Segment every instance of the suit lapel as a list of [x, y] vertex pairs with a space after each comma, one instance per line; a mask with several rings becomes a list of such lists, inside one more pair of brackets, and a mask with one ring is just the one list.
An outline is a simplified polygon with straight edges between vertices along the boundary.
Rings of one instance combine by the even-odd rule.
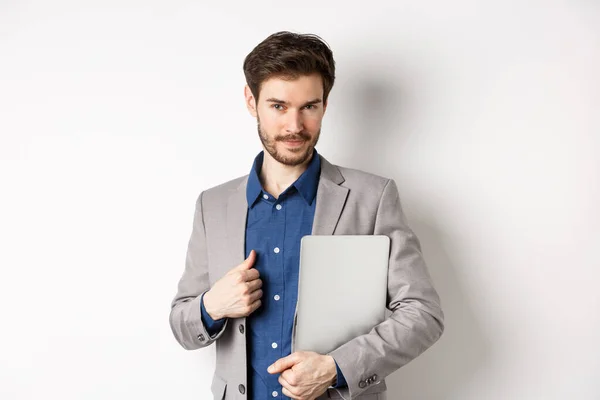
[[228, 242], [232, 250], [231, 254], [233, 266], [237, 265], [244, 261], [245, 257], [245, 232], [248, 208], [246, 194], [247, 179], [244, 179], [235, 191], [229, 196], [227, 206], [227, 230]]
[[331, 164], [321, 155], [321, 171], [316, 199], [316, 207], [312, 231], [312, 235], [333, 235], [342, 212], [349, 192], [348, 188], [339, 185], [345, 181], [337, 167]]

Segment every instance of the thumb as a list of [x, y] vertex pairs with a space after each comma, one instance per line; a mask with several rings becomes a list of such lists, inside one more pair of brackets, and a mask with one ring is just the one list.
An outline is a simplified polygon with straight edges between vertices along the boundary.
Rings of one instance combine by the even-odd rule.
[[238, 266], [236, 269], [241, 270], [246, 270], [252, 268], [253, 265], [255, 261], [256, 255], [256, 254], [255, 250], [251, 250], [251, 251], [248, 257], [240, 264]]
[[268, 367], [267, 371], [272, 374], [280, 373], [294, 366], [299, 361], [296, 353], [293, 353], [285, 357], [279, 359], [274, 363]]

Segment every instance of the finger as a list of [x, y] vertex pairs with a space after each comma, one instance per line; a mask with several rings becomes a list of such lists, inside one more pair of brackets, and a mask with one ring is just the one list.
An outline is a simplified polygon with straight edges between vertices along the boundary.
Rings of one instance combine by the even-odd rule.
[[[295, 389], [285, 378], [282, 373], [282, 375], [279, 376], [278, 381], [282, 386], [282, 390], [283, 389], [287, 390], [288, 393], [293, 393], [291, 392], [296, 390]], [[288, 397], [292, 397], [293, 399], [293, 396], [287, 395]]]
[[269, 373], [273, 374], [275, 373], [279, 373], [293, 366], [297, 363], [297, 353], [295, 352], [287, 356], [279, 359], [274, 363], [267, 369]]
[[258, 289], [250, 294], [249, 299], [249, 303], [251, 304], [258, 300], [262, 298], [263, 292], [261, 289]]
[[248, 269], [252, 267], [254, 263], [256, 258], [256, 254], [255, 250], [251, 250], [248, 257], [246, 258], [242, 264], [243, 266], [244, 264], [244, 269]]
[[246, 282], [248, 287], [249, 292], [252, 292], [259, 289], [263, 286], [262, 280], [260, 279], [255, 279]]
[[256, 256], [256, 252], [252, 249], [248, 257], [241, 263], [237, 266], [232, 269], [231, 272], [239, 271], [243, 270], [247, 270], [251, 268], [255, 261]]
[[302, 400], [302, 397], [297, 396], [293, 394], [290, 390], [285, 387], [282, 387], [282, 394], [295, 400]]
[[252, 269], [241, 271], [244, 276], [244, 281], [249, 282], [256, 280], [260, 278], [260, 272], [256, 269], [254, 268], [250, 268]]
[[252, 303], [250, 307], [250, 311], [248, 315], [252, 313], [258, 309], [261, 305], [262, 303], [260, 299]]
[[298, 384], [298, 378], [294, 371], [291, 369], [285, 369], [280, 375], [289, 385], [288, 389], [290, 389], [290, 391], [295, 391], [293, 390]]

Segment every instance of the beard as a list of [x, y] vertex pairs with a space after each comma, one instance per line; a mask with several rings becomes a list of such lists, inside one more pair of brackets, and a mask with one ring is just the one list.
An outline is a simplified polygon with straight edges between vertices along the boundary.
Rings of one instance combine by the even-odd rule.
[[[260, 118], [257, 117], [257, 128], [259, 137], [266, 151], [278, 162], [287, 166], [297, 166], [309, 160], [313, 153], [313, 151], [318, 142], [321, 131], [320, 129], [311, 141], [311, 136], [303, 131], [297, 134], [279, 135], [271, 138], [261, 129]], [[286, 153], [293, 153], [291, 154], [283, 154], [277, 150], [277, 142], [289, 141], [287, 140], [308, 142], [308, 146], [295, 149], [287, 149]]]

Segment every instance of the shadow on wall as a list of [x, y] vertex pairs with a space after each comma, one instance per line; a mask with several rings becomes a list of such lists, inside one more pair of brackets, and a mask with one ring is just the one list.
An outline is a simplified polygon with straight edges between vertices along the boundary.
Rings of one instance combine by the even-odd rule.
[[[418, 399], [444, 399], [461, 398], [460, 394], [486, 362], [489, 357], [487, 344], [457, 275], [457, 270], [452, 261], [461, 259], [460, 255], [456, 253], [458, 246], [452, 246], [451, 232], [444, 233], [437, 229], [435, 219], [425, 217], [432, 215], [427, 204], [427, 199], [413, 199], [408, 203], [416, 205], [417, 212], [411, 211], [421, 219], [409, 218], [409, 224], [420, 239], [425, 259], [436, 288], [440, 295], [445, 316], [445, 330], [440, 340], [419, 357], [386, 378], [388, 390], [385, 397], [389, 400]], [[406, 204], [411, 195], [410, 187], [403, 186], [397, 177], [401, 176], [397, 161], [401, 145], [407, 141], [402, 129], [411, 123], [402, 120], [411, 118], [409, 99], [402, 91], [397, 81], [381, 79], [375, 80], [371, 72], [368, 80], [357, 79], [351, 96], [354, 112], [348, 114], [350, 128], [348, 145], [357, 162], [357, 167], [372, 171], [383, 171], [382, 175], [396, 179], [401, 192], [401, 200]]]
[[[352, 167], [373, 171], [392, 171], [394, 158], [384, 156], [390, 153], [390, 144], [397, 145], [402, 138], [397, 135], [399, 122], [405, 100], [402, 96], [400, 90], [393, 81], [387, 82], [380, 80], [370, 80], [360, 77], [355, 80], [352, 89], [348, 89], [349, 94], [342, 102], [348, 119], [346, 136], [349, 140], [346, 149], [350, 154], [349, 158], [352, 162]], [[380, 173], [385, 176], [385, 172]]]

